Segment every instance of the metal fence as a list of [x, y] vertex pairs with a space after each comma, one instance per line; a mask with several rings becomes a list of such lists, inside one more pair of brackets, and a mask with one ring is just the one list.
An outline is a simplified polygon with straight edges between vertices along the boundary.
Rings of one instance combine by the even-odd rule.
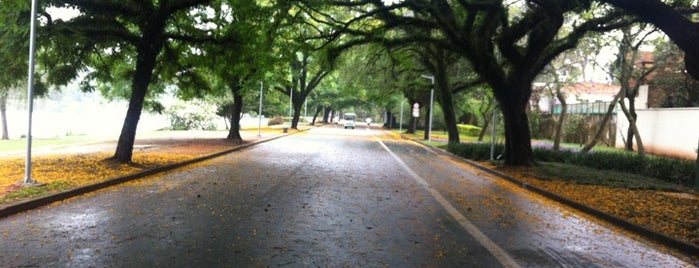
[[[587, 103], [567, 104], [567, 114], [605, 114], [612, 102], [593, 102], [591, 103]], [[560, 114], [562, 109], [561, 104], [556, 104], [553, 108], [553, 114]], [[619, 110], [619, 106], [617, 104], [614, 108], [614, 112], [617, 112]]]

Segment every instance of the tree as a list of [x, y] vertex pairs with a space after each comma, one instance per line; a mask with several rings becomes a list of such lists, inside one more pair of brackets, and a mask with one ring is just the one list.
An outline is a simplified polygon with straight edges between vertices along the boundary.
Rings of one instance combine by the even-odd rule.
[[481, 126], [481, 130], [478, 136], [478, 141], [483, 141], [489, 126], [493, 123], [492, 128], [497, 128], [493, 121], [494, 113], [496, 112], [495, 101], [491, 89], [481, 86], [476, 88], [473, 92], [473, 97], [477, 99], [478, 107], [476, 111], [482, 122]]
[[[430, 82], [421, 76], [435, 72], [426, 69], [424, 59], [430, 56], [422, 56], [427, 53], [425, 48], [415, 44], [403, 44], [396, 46], [387, 46], [372, 43], [348, 49], [342, 54], [343, 64], [340, 70], [341, 83], [343, 90], [349, 88], [355, 91], [360, 91], [365, 98], [356, 100], [358, 102], [371, 102], [385, 108], [387, 115], [386, 123], [388, 127], [393, 116], [391, 111], [396, 109], [400, 102], [400, 98], [408, 99], [409, 107], [418, 102], [426, 118], [429, 114]], [[418, 118], [409, 116], [412, 121], [407, 129], [408, 133], [415, 133]], [[437, 92], [435, 101], [439, 104], [440, 98]], [[428, 139], [429, 131], [424, 131], [425, 139]], [[425, 129], [427, 130], [427, 124], [425, 119]], [[400, 95], [399, 100], [394, 97]], [[440, 78], [436, 76], [435, 80]], [[434, 81], [438, 84], [442, 83]]]
[[[353, 107], [358, 110], [371, 110], [377, 107], [383, 108], [386, 115], [385, 126], [389, 127], [396, 122], [391, 122], [392, 112], [400, 104], [400, 99], [395, 96], [412, 95], [418, 94], [428, 96], [423, 93], [428, 93], [429, 84], [419, 75], [429, 73], [420, 66], [420, 62], [414, 56], [415, 52], [410, 50], [415, 47], [402, 47], [390, 48], [384, 47], [379, 44], [369, 44], [350, 48], [343, 52], [336, 60], [337, 70], [336, 74], [337, 86], [342, 89], [344, 93], [337, 97], [334, 106], [339, 109]], [[427, 98], [421, 101], [427, 104]]]
[[641, 18], [642, 20], [653, 24], [660, 29], [685, 52], [685, 66], [687, 71], [695, 80], [699, 80], [699, 22], [693, 22], [689, 17], [693, 15], [699, 14], [696, 1], [672, 1], [672, 4], [666, 4], [659, 0], [599, 0], [597, 1], [608, 3], [621, 8]]
[[335, 83], [331, 81], [337, 81], [336, 75], [331, 74], [324, 81], [324, 85], [319, 88], [320, 90], [313, 91], [307, 100], [310, 107], [315, 107], [315, 112], [313, 113], [313, 117], [310, 124], [314, 126], [317, 121], [319, 115], [322, 116], [321, 122], [325, 124], [329, 123], [330, 114], [333, 109], [332, 107], [337, 104], [337, 100], [348, 94], [342, 94], [338, 87], [340, 87]]
[[560, 150], [560, 143], [562, 138], [563, 126], [564, 126], [567, 113], [567, 105], [565, 96], [561, 90], [566, 84], [561, 77], [565, 75], [561, 73], [559, 68], [561, 65], [556, 64], [553, 62], [547, 66], [540, 75], [546, 77], [543, 88], [548, 96], [554, 98], [559, 101], [561, 108], [558, 120], [555, 127], [554, 136], [554, 141], [552, 149], [556, 151]]
[[[287, 6], [264, 6], [256, 1], [228, 2], [215, 4], [213, 10], [201, 13], [200, 23], [213, 25], [212, 34], [223, 40], [236, 40], [236, 42], [215, 42], [205, 43], [196, 48], [202, 52], [192, 65], [197, 66], [205, 66], [210, 80], [214, 81], [213, 91], [205, 93], [220, 98], [232, 98], [224, 103], [230, 104], [229, 109], [226, 115], [229, 120], [230, 126], [227, 139], [236, 140], [243, 140], [240, 131], [240, 120], [245, 104], [244, 100], [246, 96], [255, 95], [259, 92], [259, 82], [265, 80], [265, 74], [271, 71], [273, 57], [271, 51], [279, 27], [285, 20]], [[194, 90], [185, 94], [189, 96], [198, 96], [199, 88], [185, 87]]]
[[655, 63], [655, 76], [649, 82], [649, 86], [654, 90], [659, 90], [664, 97], [660, 105], [663, 107], [699, 107], [699, 80], [694, 79], [687, 73], [683, 64], [677, 64], [684, 61], [684, 54], [677, 46], [663, 38], [658, 38], [654, 44], [656, 58]]
[[[28, 2], [24, 1], [4, 0], [0, 6], [0, 66], [5, 67], [0, 75], [0, 120], [2, 124], [2, 135], [0, 139], [7, 140], [9, 137], [8, 125], [6, 112], [8, 99], [12, 97], [26, 96], [26, 91], [23, 86], [27, 84], [28, 57], [29, 43], [30, 17], [30, 7]], [[35, 97], [42, 96], [47, 93], [47, 88], [40, 79], [35, 79], [34, 92]]]
[[81, 15], [67, 21], [54, 21], [48, 15], [45, 29], [51, 37], [54, 51], [62, 51], [56, 57], [61, 59], [52, 71], [52, 75], [66, 80], [74, 78], [81, 72], [89, 68], [95, 72], [90, 78], [110, 79], [112, 63], [120, 62], [132, 68], [127, 73], [129, 77], [117, 77], [117, 80], [130, 80], [130, 92], [129, 105], [113, 159], [118, 162], [126, 163], [131, 161], [137, 126], [150, 85], [160, 73], [153, 72], [158, 68], [163, 72], [169, 67], [167, 63], [177, 60], [181, 55], [174, 53], [178, 44], [184, 43], [213, 42], [206, 29], [198, 28], [187, 19], [191, 13], [200, 10], [212, 0], [128, 1], [62, 0], [60, 1], [48, 1], [47, 6], [70, 7], [79, 10]]
[[576, 82], [582, 77], [584, 82], [586, 80], [585, 69], [591, 59], [589, 57], [591, 53], [591, 46], [585, 46], [583, 50], [588, 52], [582, 53], [576, 50], [569, 50], [561, 54], [547, 65], [538, 76], [537, 81], [544, 83], [543, 89], [548, 97], [557, 99], [561, 106], [561, 111], [555, 127], [553, 150], [559, 150], [566, 118], [567, 114], [567, 108], [566, 97], [562, 91], [562, 88]]
[[458, 123], [454, 101], [454, 94], [471, 89], [484, 82], [478, 76], [473, 74], [473, 71], [469, 64], [458, 57], [451, 51], [438, 46], [426, 45], [420, 53], [422, 63], [430, 73], [434, 74], [436, 97], [437, 101], [442, 108], [448, 135], [448, 143], [460, 143], [460, 137], [457, 125]]
[[[377, 3], [366, 13], [373, 18], [378, 18], [388, 27], [412, 27], [426, 31], [439, 31], [434, 36], [442, 38], [431, 38], [426, 42], [433, 42], [450, 49], [467, 59], [481, 77], [491, 88], [503, 111], [506, 137], [506, 153], [505, 164], [510, 165], [529, 165], [534, 162], [526, 108], [532, 91], [531, 87], [533, 80], [546, 65], [563, 51], [573, 48], [586, 33], [593, 31], [604, 31], [628, 24], [619, 11], [597, 7], [592, 13], [590, 4], [579, 1], [527, 1], [525, 6], [507, 5], [499, 1], [478, 4], [462, 1], [458, 2], [442, 1], [411, 1], [389, 6]], [[415, 16], [400, 16], [399, 8], [410, 9]], [[382, 40], [382, 38], [364, 32], [364, 39]], [[563, 25], [571, 25], [571, 30], [566, 33], [559, 32]], [[356, 9], [357, 3], [341, 2]]]
[[645, 82], [646, 78], [656, 68], [653, 66], [648, 67], [641, 61], [643, 60], [639, 49], [646, 39], [654, 30], [650, 30], [642, 26], [634, 29], [627, 27], [621, 29], [622, 34], [616, 61], [612, 64], [612, 76], [616, 78], [620, 85], [620, 99], [629, 102], [622, 101], [619, 103], [629, 122], [629, 128], [627, 131], [626, 144], [625, 146], [628, 151], [633, 151], [634, 137], [637, 141], [636, 144], [640, 155], [645, 155], [644, 147], [636, 125], [637, 115], [635, 109], [635, 99], [638, 93], [641, 84]]
[[311, 51], [299, 50], [291, 54], [287, 59], [289, 62], [289, 78], [280, 86], [276, 86], [275, 89], [280, 92], [290, 96], [293, 109], [291, 128], [297, 129], [302, 106], [308, 96], [331, 71], [330, 67], [324, 64], [321, 58], [316, 55], [312, 55]]
[[4, 71], [0, 74], [0, 116], [2, 123], [2, 135], [1, 139], [5, 140], [9, 139], [6, 111], [7, 107], [7, 101], [10, 93], [16, 91], [21, 83], [22, 79], [26, 79], [27, 61], [26, 53], [17, 54], [18, 51], [28, 51], [28, 32], [29, 28], [28, 11], [28, 5], [23, 1], [3, 1], [0, 13], [0, 65], [5, 67]]

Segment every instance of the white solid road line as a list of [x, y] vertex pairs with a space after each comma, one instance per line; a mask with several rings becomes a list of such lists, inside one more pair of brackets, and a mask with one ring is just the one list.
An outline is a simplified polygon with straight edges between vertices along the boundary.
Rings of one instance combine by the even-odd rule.
[[424, 187], [442, 206], [464, 229], [482, 245], [505, 267], [516, 268], [521, 267], [511, 256], [479, 230], [474, 224], [467, 220], [465, 216], [461, 213], [435, 189], [430, 185], [419, 175], [410, 168], [379, 139], [375, 138], [388, 153], [398, 162], [400, 166], [410, 174], [412, 178]]

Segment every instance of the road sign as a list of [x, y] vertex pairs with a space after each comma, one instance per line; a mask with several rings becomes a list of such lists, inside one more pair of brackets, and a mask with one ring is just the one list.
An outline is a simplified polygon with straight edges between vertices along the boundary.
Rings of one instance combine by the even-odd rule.
[[413, 105], [413, 109], [412, 113], [413, 117], [419, 117], [419, 113], [420, 107], [419, 103], [414, 103]]

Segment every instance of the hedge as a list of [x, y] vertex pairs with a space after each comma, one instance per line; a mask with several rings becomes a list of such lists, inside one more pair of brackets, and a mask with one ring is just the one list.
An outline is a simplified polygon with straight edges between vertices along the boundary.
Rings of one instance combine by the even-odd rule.
[[[535, 161], [546, 162], [556, 162], [604, 170], [623, 172], [656, 178], [665, 181], [688, 187], [693, 187], [696, 170], [696, 166], [695, 161], [655, 156], [648, 156], [642, 157], [637, 154], [624, 151], [612, 152], [590, 152], [585, 154], [572, 150], [563, 150], [555, 151], [549, 148], [535, 147], [533, 149]], [[456, 155], [469, 159], [478, 161], [489, 160], [490, 156], [491, 145], [484, 143], [462, 143], [460, 144], [451, 144], [447, 145], [447, 150]], [[496, 155], [503, 154], [504, 150], [504, 145], [498, 144], [495, 149]]]

